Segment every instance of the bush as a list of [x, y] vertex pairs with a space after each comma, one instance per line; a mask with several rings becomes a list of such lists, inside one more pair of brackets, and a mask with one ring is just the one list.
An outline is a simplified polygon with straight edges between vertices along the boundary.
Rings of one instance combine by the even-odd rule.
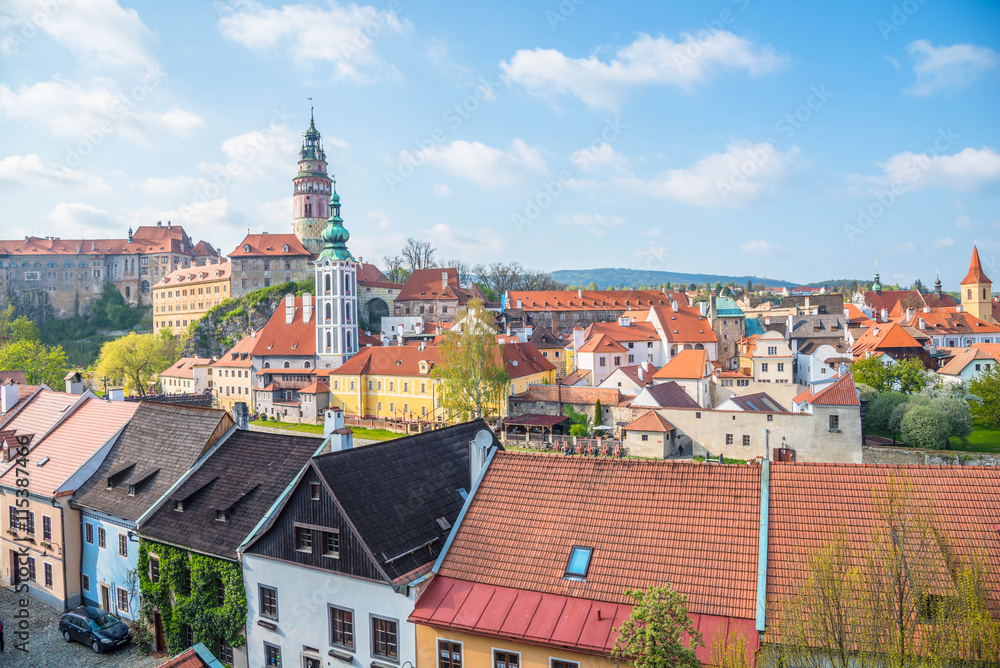
[[869, 385], [862, 383], [856, 383], [856, 387], [860, 394], [860, 400], [872, 401], [878, 394], [878, 391]]
[[966, 401], [956, 398], [940, 397], [931, 400], [930, 405], [943, 413], [948, 420], [950, 428], [950, 435], [963, 439], [967, 438], [973, 431], [973, 419], [969, 405]]
[[909, 396], [899, 392], [884, 392], [875, 397], [868, 406], [866, 421], [867, 426], [870, 430], [883, 431], [888, 432], [892, 412], [898, 405], [903, 404], [910, 400]]
[[939, 448], [946, 447], [951, 430], [948, 419], [943, 412], [931, 406], [917, 406], [906, 412], [901, 421], [900, 427], [903, 440], [911, 446], [925, 448]]

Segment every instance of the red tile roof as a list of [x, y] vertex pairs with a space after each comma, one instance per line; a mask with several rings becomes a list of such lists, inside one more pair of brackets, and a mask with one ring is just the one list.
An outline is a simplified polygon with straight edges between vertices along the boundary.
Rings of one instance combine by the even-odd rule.
[[[338, 375], [375, 375], [420, 376], [420, 361], [429, 362], [428, 371], [441, 362], [441, 352], [439, 346], [427, 346], [422, 350], [417, 346], [380, 346], [368, 348], [363, 348], [349, 360], [331, 373]], [[508, 375], [512, 378], [518, 378], [556, 369], [553, 365], [547, 360], [529, 342], [503, 345], [503, 357]]]
[[230, 258], [266, 256], [281, 257], [310, 257], [311, 255], [295, 234], [274, 234], [264, 233], [262, 234], [248, 234], [244, 239], [234, 250], [229, 253]]
[[810, 390], [806, 390], [795, 397], [793, 403], [807, 403], [815, 405], [860, 406], [860, 402], [853, 378], [850, 373], [846, 373], [837, 380], [829, 384], [819, 391], [814, 393]]
[[565, 291], [508, 291], [506, 304], [509, 309], [519, 308], [527, 312], [542, 311], [590, 311], [594, 310], [615, 311], [642, 310], [654, 306], [670, 306], [671, 296], [661, 290], [613, 290], [607, 291], [567, 290]]
[[197, 255], [218, 255], [213, 250], [208, 254], [209, 245], [202, 241], [196, 248], [181, 226], [141, 226], [134, 231], [132, 243], [125, 239], [63, 239], [55, 237], [42, 238], [30, 236], [22, 240], [0, 240], [0, 254], [20, 256], [53, 255], [94, 255], [147, 253], [166, 252]]
[[588, 378], [591, 373], [591, 371], [587, 369], [577, 369], [557, 382], [561, 385], [570, 386], [575, 385]]
[[[928, 335], [941, 334], [971, 335], [988, 334], [1000, 334], [1000, 327], [982, 320], [967, 312], [958, 312], [953, 308], [932, 308], [930, 312], [918, 311], [908, 320], [905, 313], [895, 316], [893, 320], [907, 326], [914, 327]], [[919, 325], [922, 318], [924, 322], [924, 328], [920, 329]]]
[[708, 352], [704, 350], [684, 350], [679, 352], [654, 374], [655, 379], [700, 379], [711, 375], [712, 371], [708, 367]]
[[991, 283], [991, 280], [987, 277], [983, 271], [977, 246], [974, 247], [971, 259], [969, 271], [965, 278], [961, 281], [960, 285], [979, 283]]
[[624, 367], [620, 367], [610, 375], [620, 372], [626, 376], [634, 383], [641, 388], [653, 384], [653, 379], [658, 369], [655, 365], [649, 364], [648, 370], [643, 370], [641, 380], [639, 374], [640, 369], [643, 369], [642, 365], [633, 365]]
[[313, 310], [309, 322], [303, 322], [302, 297], [295, 297], [294, 302], [294, 314], [291, 324], [286, 324], [286, 300], [282, 299], [266, 324], [256, 334], [256, 342], [251, 353], [255, 356], [303, 356], [312, 357], [316, 354], [315, 327], [317, 312], [315, 297], [312, 298]]
[[617, 405], [621, 400], [621, 393], [615, 388], [606, 388], [548, 385], [534, 384], [529, 386], [526, 392], [512, 396], [510, 400], [519, 401], [542, 402], [570, 404], [581, 404], [594, 405], [599, 398], [604, 406]]
[[668, 432], [676, 429], [672, 424], [653, 410], [649, 410], [638, 418], [637, 418], [624, 427], [624, 431]]
[[591, 338], [579, 348], [578, 353], [608, 353], [623, 352], [626, 350], [623, 346], [608, 335], [604, 333], [600, 333], [596, 336]]
[[198, 366], [206, 366], [212, 364], [213, 360], [209, 358], [195, 358], [183, 357], [158, 375], [161, 377], [193, 379], [194, 375], [194, 368]]
[[953, 307], [957, 305], [955, 301], [950, 295], [944, 294], [939, 298], [934, 294], [927, 294], [914, 290], [889, 291], [883, 290], [880, 294], [873, 291], [866, 292], [864, 297], [867, 304], [872, 308], [875, 315], [880, 318], [882, 309], [891, 314], [898, 306], [904, 310], [909, 307], [920, 309], [926, 306], [933, 307]]
[[[458, 300], [459, 305], [464, 305], [470, 300], [476, 298], [480, 299], [484, 298], [478, 287], [473, 284], [469, 289], [463, 288], [459, 285], [459, 278], [456, 268], [431, 268], [415, 270], [411, 273], [402, 289], [395, 299], [397, 302], [415, 300]], [[447, 277], [447, 284], [442, 286], [442, 277], [445, 273]]]
[[359, 284], [363, 285], [370, 281], [379, 282], [388, 282], [388, 278], [373, 264], [365, 262], [360, 262], [357, 266], [357, 280]]
[[627, 315], [633, 316], [631, 324], [623, 327], [617, 322], [596, 322], [589, 325], [584, 332], [584, 339], [588, 340], [603, 333], [613, 340], [619, 342], [652, 341], [658, 341], [659, 337], [652, 323], [640, 320], [636, 321], [635, 317], [643, 314], [633, 313]]
[[231, 275], [232, 263], [227, 260], [216, 264], [209, 264], [184, 267], [177, 269], [163, 277], [154, 287], [195, 284], [221, 280], [228, 280]]
[[856, 360], [867, 353], [883, 351], [887, 349], [906, 348], [922, 349], [922, 347], [913, 336], [904, 330], [903, 326], [895, 322], [883, 323], [867, 329], [862, 336], [855, 341], [852, 347], [852, 352]]
[[298, 390], [299, 394], [322, 394], [330, 392], [330, 389], [324, 382], [316, 381], [309, 385]]
[[257, 341], [257, 337], [256, 332], [246, 335], [235, 345], [222, 355], [218, 361], [212, 363], [212, 367], [223, 367], [232, 368], [239, 367], [248, 368], [252, 366], [253, 362], [252, 356], [254, 347]]
[[[1000, 362], [1000, 353], [995, 356], [990, 355], [987, 351], [974, 347], [963, 349], [953, 349], [954, 356], [945, 364], [939, 369], [938, 373], [946, 375], [958, 375], [970, 364], [977, 360], [990, 361], [996, 361]], [[1000, 349], [1000, 344], [977, 344], [983, 346], [989, 345]]]
[[700, 314], [700, 310], [695, 307], [680, 307], [675, 311], [669, 307], [651, 308], [652, 317], [656, 318], [667, 341], [673, 343], [712, 343], [717, 342], [717, 338], [708, 319]]

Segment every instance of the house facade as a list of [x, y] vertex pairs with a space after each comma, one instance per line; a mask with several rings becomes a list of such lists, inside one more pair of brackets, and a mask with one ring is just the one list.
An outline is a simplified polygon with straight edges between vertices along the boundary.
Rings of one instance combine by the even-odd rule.
[[767, 331], [763, 334], [748, 337], [740, 342], [740, 370], [743, 374], [752, 378], [756, 382], [788, 384], [793, 382], [795, 357], [788, 343], [780, 333], [773, 331]]
[[212, 358], [199, 358], [183, 357], [158, 375], [158, 379], [164, 394], [194, 394], [212, 390], [213, 385]]
[[202, 266], [184, 266], [169, 273], [152, 286], [151, 295], [154, 336], [162, 329], [167, 329], [173, 335], [178, 336], [186, 334], [189, 324], [198, 320], [210, 309], [231, 297], [231, 263], [225, 258], [211, 258]]
[[397, 317], [412, 316], [421, 316], [425, 321], [454, 322], [458, 311], [474, 298], [486, 301], [481, 291], [474, 283], [466, 287], [460, 284], [458, 273], [455, 268], [431, 268], [414, 270], [401, 290], [396, 296], [393, 305], [394, 310], [393, 315]]
[[234, 405], [239, 402], [247, 403], [250, 412], [256, 412], [252, 390], [257, 371], [252, 354], [256, 338], [256, 332], [246, 336], [211, 365], [213, 381], [212, 393], [217, 406], [232, 413]]
[[243, 240], [228, 256], [230, 260], [232, 285], [231, 294], [235, 298], [263, 288], [280, 285], [292, 281], [302, 281], [308, 279], [312, 274], [310, 262], [312, 256], [295, 234], [286, 233], [276, 234], [263, 233], [261, 234], [248, 234]]

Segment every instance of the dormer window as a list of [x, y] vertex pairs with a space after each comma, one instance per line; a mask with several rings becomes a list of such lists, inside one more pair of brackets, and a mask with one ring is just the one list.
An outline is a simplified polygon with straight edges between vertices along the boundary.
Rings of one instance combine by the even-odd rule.
[[226, 520], [226, 514], [225, 510], [217, 510], [216, 513], [216, 521], [225, 522]]
[[184, 504], [182, 500], [176, 500], [174, 503], [174, 510], [177, 512], [183, 512], [184, 506]]
[[284, 253], [288, 253], [289, 251], [289, 247], [287, 244], [283, 244], [282, 248], [282, 252]]
[[580, 546], [573, 546], [565, 571], [565, 577], [569, 579], [574, 579], [585, 580], [590, 564], [593, 548]]
[[131, 496], [135, 496], [136, 491], [136, 487], [133, 483], [128, 486], [128, 495]]
[[244, 244], [243, 248], [243, 252], [248, 253], [250, 252], [250, 248], [248, 244]]

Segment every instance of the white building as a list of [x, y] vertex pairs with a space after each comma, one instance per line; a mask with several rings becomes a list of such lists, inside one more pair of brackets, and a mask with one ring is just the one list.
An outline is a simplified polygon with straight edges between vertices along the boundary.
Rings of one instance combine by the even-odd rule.
[[357, 263], [346, 247], [346, 243], [350, 236], [340, 216], [340, 199], [335, 188], [330, 198], [331, 215], [322, 234], [325, 246], [315, 263], [317, 320], [315, 329], [317, 368], [337, 368], [358, 351]]

